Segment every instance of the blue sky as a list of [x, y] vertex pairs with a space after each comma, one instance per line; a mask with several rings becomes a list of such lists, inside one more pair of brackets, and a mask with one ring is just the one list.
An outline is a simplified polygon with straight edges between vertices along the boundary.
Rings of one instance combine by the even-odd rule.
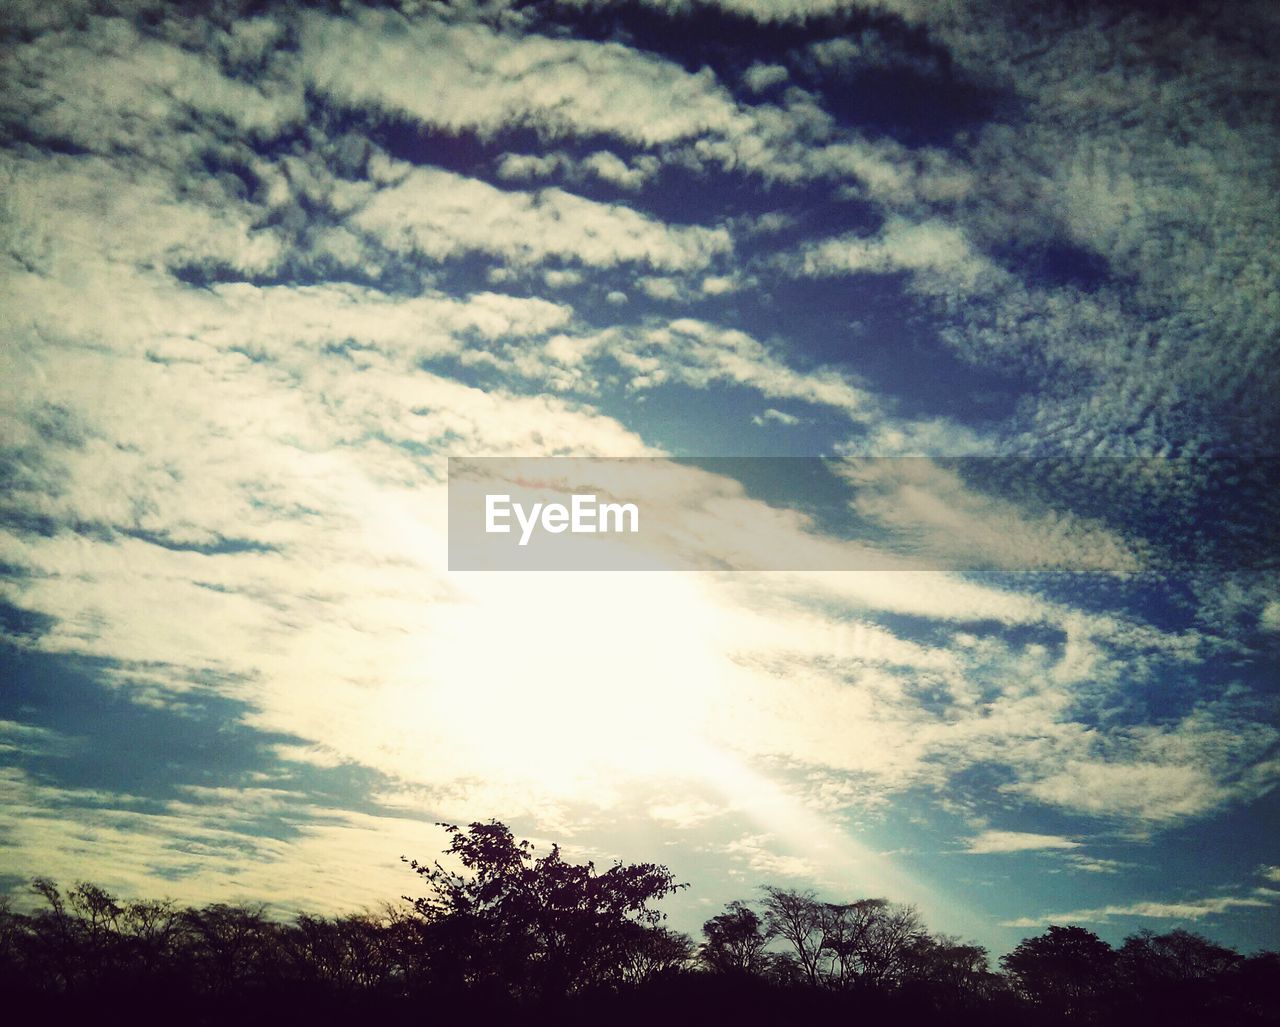
[[[189, 901], [247, 898], [321, 912], [373, 904], [413, 888], [397, 858], [443, 848], [436, 822], [498, 818], [579, 858], [658, 859], [694, 885], [668, 904], [685, 930], [764, 883], [915, 902], [931, 926], [1004, 950], [1048, 923], [1081, 923], [1113, 941], [1138, 928], [1189, 927], [1246, 950], [1278, 944], [1276, 457], [1277, 447], [1277, 17], [1272, 4], [1129, 10], [1128, 5], [834, 0], [550, 1], [342, 8], [222, 5], [197, 18], [152, 5], [8, 4], [4, 16], [0, 526], [0, 883], [17, 893], [34, 873]], [[996, 570], [894, 573], [452, 574], [446, 569], [448, 456], [655, 456], [828, 457], [822, 497], [713, 465], [689, 485], [712, 558], [741, 543], [843, 545], [838, 515], [924, 540], [938, 555], [977, 553]], [[1028, 553], [1061, 569], [1029, 574]]]

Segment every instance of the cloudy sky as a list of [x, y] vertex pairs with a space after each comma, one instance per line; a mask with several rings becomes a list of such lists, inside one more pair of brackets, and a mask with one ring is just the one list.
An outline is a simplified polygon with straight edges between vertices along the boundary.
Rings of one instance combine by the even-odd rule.
[[[5, 4], [0, 206], [0, 886], [18, 893], [33, 873], [188, 901], [266, 899], [280, 909], [349, 910], [413, 889], [399, 856], [431, 857], [445, 841], [433, 822], [497, 818], [578, 858], [662, 861], [694, 886], [667, 904], [684, 930], [764, 883], [915, 902], [931, 926], [1004, 950], [1048, 922], [1079, 922], [1108, 938], [1183, 925], [1246, 949], [1280, 943], [1280, 694], [1274, 457], [1280, 440], [1277, 10], [1273, 4], [1149, 5], [958, 0], [545, 0], [539, 3], [224, 5], [195, 16], [164, 4]], [[961, 559], [935, 571], [815, 572], [813, 559], [789, 573], [450, 573], [446, 554], [448, 456], [828, 457], [820, 483], [788, 461], [686, 464], [678, 498], [697, 515], [697, 545], [720, 567], [752, 544], [836, 554], [867, 524]]]

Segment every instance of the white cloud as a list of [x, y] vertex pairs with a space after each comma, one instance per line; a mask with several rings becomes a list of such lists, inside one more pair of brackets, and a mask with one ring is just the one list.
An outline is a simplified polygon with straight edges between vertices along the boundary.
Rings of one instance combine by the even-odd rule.
[[629, 164], [614, 154], [607, 151], [597, 151], [585, 157], [581, 163], [582, 169], [595, 175], [601, 179], [625, 189], [638, 190], [657, 173], [660, 164], [656, 158], [644, 156], [638, 157]]
[[[945, 13], [957, 5], [954, 0], [643, 0], [647, 6], [670, 13], [685, 12], [702, 7], [720, 8], [765, 24], [780, 22], [802, 22], [808, 19], [842, 14], [854, 10], [881, 12], [896, 15], [912, 23], [927, 15]], [[561, 0], [570, 5], [589, 6], [608, 0]]]
[[[29, 130], [41, 137], [70, 140], [103, 155], [124, 150], [169, 164], [211, 142], [201, 134], [184, 130], [183, 118], [196, 117], [226, 119], [240, 132], [270, 134], [306, 119], [302, 94], [270, 72], [253, 84], [223, 74], [215, 58], [139, 33], [126, 18], [87, 15], [82, 31], [42, 33], [14, 48], [9, 55], [13, 72], [4, 103], [20, 110]], [[241, 58], [269, 50], [281, 28], [269, 18], [262, 18], [258, 39], [249, 39], [251, 33], [210, 31], [209, 48], [237, 49]]]
[[553, 187], [533, 193], [504, 191], [477, 180], [433, 168], [415, 167], [379, 158], [373, 165], [381, 187], [372, 192], [350, 189], [351, 223], [375, 235], [393, 251], [419, 253], [435, 261], [470, 252], [490, 253], [516, 264], [536, 263], [550, 258], [575, 260], [593, 267], [611, 267], [621, 263], [638, 263], [665, 270], [686, 271], [705, 267], [714, 257], [730, 252], [733, 243], [725, 229], [665, 225], [618, 204], [597, 203]]
[[543, 280], [549, 287], [558, 289], [576, 286], [582, 283], [584, 276], [580, 272], [569, 270], [548, 270], [543, 273]]
[[922, 75], [938, 75], [940, 70], [937, 58], [910, 53], [900, 47], [896, 47], [882, 34], [872, 29], [865, 29], [859, 33], [851, 33], [815, 42], [806, 49], [805, 54], [813, 63], [822, 68], [846, 72], [866, 69], [905, 68]]
[[[1096, 815], [1119, 816], [1140, 823], [1160, 824], [1200, 815], [1218, 808], [1236, 796], [1254, 795], [1272, 781], [1280, 767], [1264, 756], [1280, 734], [1265, 724], [1240, 722], [1225, 714], [1201, 707], [1167, 728], [1146, 724], [1089, 740], [1075, 752], [1066, 751], [1055, 769], [1052, 761], [1005, 789], [1059, 807]], [[1249, 767], [1243, 776], [1227, 771], [1226, 767]]]
[[752, 91], [758, 93], [763, 92], [773, 86], [789, 80], [789, 73], [783, 65], [758, 62], [754, 62], [742, 75], [743, 83]]
[[1261, 908], [1274, 904], [1274, 900], [1253, 896], [1238, 896], [1227, 895], [1180, 901], [1142, 901], [1109, 905], [1103, 907], [1048, 914], [1037, 917], [1024, 917], [1003, 922], [1001, 926], [1027, 928], [1043, 927], [1049, 924], [1080, 923], [1106, 923], [1115, 918], [1124, 917], [1189, 921], [1197, 921], [1207, 917], [1220, 915], [1236, 909]]
[[[874, 396], [837, 371], [824, 369], [801, 371], [790, 366], [774, 350], [748, 334], [692, 318], [679, 318], [666, 322], [652, 320], [645, 326], [607, 329], [587, 334], [558, 333], [548, 339], [533, 338], [513, 340], [511, 344], [470, 358], [555, 387], [592, 393], [603, 379], [619, 376], [630, 389], [643, 392], [674, 381], [703, 390], [722, 383], [751, 388], [766, 397], [792, 400], [835, 408], [856, 422], [878, 417], [878, 404]], [[676, 279], [649, 276], [636, 281], [642, 291], [664, 298], [683, 295]], [[625, 294], [611, 295], [608, 302], [618, 304], [626, 300]]]
[[882, 274], [902, 270], [915, 272], [925, 290], [967, 292], [986, 287], [982, 283], [1001, 277], [1001, 273], [983, 256], [975, 251], [961, 230], [952, 224], [936, 221], [914, 224], [894, 218], [884, 228], [879, 237], [870, 239], [856, 236], [845, 236], [810, 245], [805, 248], [798, 264], [799, 273], [812, 276], [864, 273]]
[[[873, 196], [908, 202], [916, 198], [954, 200], [966, 193], [969, 181], [939, 149], [914, 152], [892, 142], [872, 142], [838, 130], [832, 118], [801, 90], [789, 90], [781, 105], [740, 106], [707, 68], [691, 74], [674, 62], [616, 43], [523, 35], [427, 14], [408, 23], [398, 15], [364, 12], [350, 19], [305, 15], [300, 60], [306, 84], [346, 104], [386, 110], [447, 131], [473, 131], [484, 137], [515, 127], [533, 127], [550, 137], [611, 135], [634, 146], [670, 148], [661, 159], [749, 170], [766, 178], [792, 181], [825, 178], [856, 181]], [[503, 157], [499, 173], [515, 177], [594, 174], [626, 189], [638, 189], [656, 173], [660, 159], [645, 154], [628, 161], [602, 150], [578, 162], [563, 154]], [[777, 70], [748, 72], [751, 81], [777, 76]], [[814, 139], [836, 140], [825, 148], [806, 145]]]
[[647, 387], [675, 374], [688, 385], [705, 386], [718, 380], [753, 387], [765, 396], [794, 399], [839, 408], [855, 418], [870, 412], [875, 404], [869, 394], [835, 371], [796, 372], [749, 334], [690, 318], [682, 318], [646, 329], [634, 337], [618, 329], [602, 337], [614, 343], [610, 356], [625, 369], [634, 371], [633, 387]]
[[500, 178], [515, 180], [542, 178], [549, 178], [571, 167], [572, 163], [567, 155], [560, 153], [554, 153], [538, 155], [506, 153], [498, 160], [497, 171]]
[[[421, 323], [495, 339], [553, 331], [569, 314], [557, 305], [480, 293], [464, 302], [433, 299], [386, 301], [387, 317], [370, 317], [379, 299], [346, 286], [287, 291], [237, 286], [182, 297], [163, 290], [151, 298], [188, 323], [186, 342], [149, 341], [144, 320], [119, 318], [118, 359], [90, 351], [58, 351], [15, 370], [14, 385], [42, 376], [57, 387], [22, 391], [78, 412], [89, 441], [58, 455], [71, 487], [40, 501], [57, 518], [147, 528], [196, 542], [249, 535], [279, 551], [215, 556], [168, 550], [134, 538], [107, 544], [69, 535], [7, 540], [4, 562], [38, 571], [11, 599], [59, 618], [43, 646], [122, 661], [117, 677], [137, 697], [173, 702], [209, 668], [228, 673], [228, 693], [255, 703], [259, 726], [295, 732], [332, 754], [414, 780], [497, 779], [544, 758], [526, 750], [529, 711], [504, 690], [489, 697], [493, 707], [512, 711], [502, 722], [511, 767], [468, 744], [447, 694], [431, 686], [464, 671], [471, 678], [522, 687], [519, 667], [476, 665], [474, 640], [493, 616], [515, 624], [527, 616], [501, 613], [525, 593], [491, 594], [465, 617], [446, 600], [456, 592], [441, 579], [443, 522], [429, 470], [392, 444], [396, 439], [455, 452], [645, 452], [638, 439], [591, 410], [545, 398], [478, 391], [398, 363]], [[670, 610], [672, 638], [694, 638], [681, 661], [704, 668], [705, 698], [733, 695], [713, 733], [720, 743], [746, 754], [805, 758], [817, 765], [869, 775], [876, 790], [944, 780], [947, 769], [993, 758], [1012, 739], [1056, 736], [1082, 755], [1080, 731], [1061, 723], [1065, 701], [1014, 690], [992, 707], [974, 708], [970, 685], [954, 660], [864, 627], [833, 650], [843, 613], [800, 619], [791, 604], [812, 598], [959, 620], [988, 617], [1024, 624], [1062, 616], [1036, 600], [935, 576], [858, 575], [855, 580], [771, 579], [766, 597], [745, 580], [690, 596], [670, 578], [637, 595], [630, 579], [618, 599], [645, 611]], [[658, 337], [696, 380], [717, 367], [766, 389], [814, 397], [813, 386], [773, 362], [755, 341], [682, 321]], [[749, 503], [713, 497], [705, 538], [710, 552], [789, 539], [797, 527]], [[587, 789], [585, 769], [634, 751], [611, 735], [612, 708], [602, 707], [597, 720], [566, 723], [574, 738], [599, 738], [602, 749], [564, 741], [565, 760], [544, 767], [543, 787]], [[1071, 805], [1073, 789], [1056, 790], [1054, 752], [1027, 740], [1011, 746], [1029, 790], [1046, 801]], [[581, 652], [576, 671], [543, 654], [558, 669], [556, 693], [591, 686], [605, 651], [625, 651], [627, 640], [602, 624], [591, 630], [604, 651]], [[921, 667], [953, 696], [949, 722], [921, 710], [906, 678], [884, 663]], [[1228, 750], [1205, 773], [1195, 807], [1172, 806], [1174, 816], [1212, 808], [1224, 795], [1213, 783], [1238, 757]], [[510, 652], [527, 669], [561, 636], [551, 624], [533, 621], [528, 639]], [[569, 588], [547, 614], [577, 618], [618, 606]], [[269, 361], [254, 362], [231, 350], [254, 324]], [[322, 344], [347, 337], [378, 349], [324, 356]], [[676, 768], [692, 757], [677, 738], [671, 751], [643, 756]], [[150, 345], [183, 357], [172, 365], [134, 358]], [[1010, 681], [1034, 680], [1047, 668], [1013, 663]], [[1117, 811], [1142, 817], [1170, 815], [1133, 802]], [[662, 663], [635, 668], [649, 682], [666, 676]], [[250, 640], [249, 652], [228, 652], [227, 637]], [[843, 671], [821, 663], [833, 655], [850, 661]], [[146, 496], [148, 513], [135, 521], [137, 496]], [[48, 316], [67, 307], [53, 292]], [[1200, 732], [1201, 741], [1219, 745], [1224, 736]], [[38, 369], [56, 359], [63, 375]], [[93, 330], [71, 319], [63, 331]], [[850, 750], [851, 729], [867, 742]], [[253, 449], [235, 443], [251, 429]], [[324, 455], [342, 440], [345, 456]]]
[[64, 755], [74, 749], [76, 741], [60, 733], [52, 730], [5, 719], [0, 719], [0, 753], [15, 755], [19, 754]]
[[564, 153], [553, 153], [538, 155], [507, 153], [500, 158], [497, 168], [499, 177], [511, 180], [544, 179], [562, 175], [567, 181], [580, 182], [593, 177], [627, 190], [639, 190], [659, 172], [661, 165], [657, 158], [643, 154], [635, 157], [629, 162], [609, 151], [600, 150], [577, 160]]
[[[6, 153], [0, 159], [0, 174], [7, 181], [3, 230], [15, 253], [22, 254], [27, 267], [54, 278], [74, 277], [77, 268], [94, 258], [127, 267], [167, 268], [188, 262], [222, 264], [247, 274], [271, 271], [283, 255], [282, 241], [276, 231], [255, 227], [253, 209], [220, 197], [216, 204], [178, 200], [168, 177], [153, 169], [121, 174], [112, 163], [102, 158], [49, 155], [38, 160]], [[23, 287], [21, 273], [7, 276], [6, 288]], [[103, 281], [88, 282], [89, 287], [104, 289]]]
[[[299, 794], [266, 788], [194, 791], [186, 798], [158, 804], [125, 795], [79, 789], [60, 789], [38, 783], [17, 769], [0, 769], [0, 825], [11, 854], [21, 857], [21, 864], [62, 883], [82, 879], [91, 871], [94, 883], [124, 897], [156, 897], [160, 877], [164, 893], [182, 903], [265, 901], [277, 909], [333, 914], [350, 912], [353, 907], [377, 907], [406, 890], [405, 869], [398, 859], [399, 853], [433, 853], [443, 848], [443, 831], [426, 821], [312, 806]], [[287, 841], [255, 831], [255, 818], [268, 812], [284, 818], [293, 828]]]
[[1072, 854], [1067, 857], [1068, 866], [1072, 869], [1082, 872], [1104, 874], [1115, 874], [1125, 867], [1131, 865], [1117, 860], [1092, 857], [1076, 854]]
[[1070, 849], [1079, 848], [1082, 843], [1062, 836], [1010, 831], [987, 830], [970, 839], [966, 851], [974, 854], [1005, 853], [1029, 851]]
[[1259, 625], [1266, 630], [1274, 632], [1280, 631], [1280, 600], [1273, 600], [1266, 603], [1259, 616]]
[[421, 122], [451, 130], [468, 129], [486, 135], [511, 126], [531, 126], [551, 134], [610, 134], [642, 146], [670, 143], [728, 126], [737, 115], [734, 103], [709, 70], [691, 74], [670, 62], [617, 43], [603, 43], [501, 32], [482, 25], [429, 16], [409, 22], [397, 15], [364, 11], [352, 18], [304, 17], [301, 38], [303, 67], [310, 85], [342, 102], [406, 114]]
[[723, 275], [721, 276], [709, 276], [703, 279], [701, 286], [702, 292], [707, 295], [722, 295], [736, 291], [745, 284], [733, 275]]
[[794, 426], [800, 423], [800, 419], [795, 416], [773, 408], [766, 408], [762, 414], [753, 416], [752, 422], [759, 426], [765, 426], [771, 423], [775, 423], [787, 427]]
[[636, 280], [636, 284], [650, 299], [671, 301], [680, 298], [682, 294], [681, 283], [677, 280], [669, 277], [657, 276], [644, 276]]
[[723, 815], [724, 811], [722, 807], [696, 798], [689, 798], [653, 805], [647, 811], [649, 816], [655, 821], [673, 826], [678, 829], [687, 830], [700, 826], [717, 817]]
[[967, 484], [955, 466], [924, 459], [850, 459], [832, 466], [855, 490], [850, 504], [860, 517], [892, 529], [892, 538], [901, 538], [924, 561], [936, 560], [938, 566], [966, 569], [1053, 569], [1131, 573], [1144, 565], [1143, 553], [1111, 526], [1072, 515], [1069, 510], [1034, 511], [1028, 502], [1015, 503]]
[[742, 835], [726, 844], [723, 849], [733, 857], [744, 862], [755, 875], [771, 879], [778, 876], [807, 879], [813, 879], [819, 872], [817, 865], [802, 856], [777, 852], [773, 837], [766, 834]]

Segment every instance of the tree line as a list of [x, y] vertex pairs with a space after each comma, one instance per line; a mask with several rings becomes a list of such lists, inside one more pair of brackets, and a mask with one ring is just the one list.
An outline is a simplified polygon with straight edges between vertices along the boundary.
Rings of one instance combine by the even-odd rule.
[[1054, 926], [1023, 941], [993, 966], [984, 947], [929, 932], [915, 908], [879, 898], [830, 903], [810, 891], [765, 886], [755, 900], [734, 901], [704, 923], [699, 941], [669, 928], [655, 904], [683, 887], [664, 865], [616, 863], [603, 870], [566, 860], [557, 846], [542, 856], [499, 822], [446, 827], [448, 863], [406, 860], [423, 893], [375, 911], [328, 917], [303, 914], [288, 922], [272, 919], [262, 905], [217, 903], [187, 908], [166, 900], [123, 900], [90, 883], [64, 890], [45, 878], [31, 883], [40, 904], [27, 914], [0, 903], [0, 992], [10, 1005], [39, 1009], [45, 1021], [208, 1023], [296, 1021], [397, 1023], [463, 1017], [475, 1023], [704, 1023], [715, 1017], [743, 1023], [805, 1023], [821, 1018], [859, 1023], [1038, 1024], [1280, 1024], [1280, 953], [1243, 955], [1186, 930], [1133, 933], [1116, 948], [1079, 926]]

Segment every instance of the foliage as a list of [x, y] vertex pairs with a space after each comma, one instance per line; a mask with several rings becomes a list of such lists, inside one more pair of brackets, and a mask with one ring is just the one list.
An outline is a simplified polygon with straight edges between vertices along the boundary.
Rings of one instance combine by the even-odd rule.
[[758, 975], [764, 972], [769, 963], [766, 948], [769, 939], [765, 935], [760, 917], [743, 902], [733, 901], [727, 905], [724, 912], [706, 921], [703, 925], [704, 942], [699, 951], [700, 961], [708, 970], [723, 974]]
[[999, 961], [1004, 973], [993, 972], [982, 947], [927, 932], [916, 910], [877, 897], [836, 904], [809, 892], [767, 887], [757, 905], [736, 900], [705, 921], [696, 963], [691, 939], [665, 927], [653, 904], [680, 887], [665, 866], [616, 863], [604, 871], [565, 860], [558, 847], [541, 856], [500, 823], [450, 826], [445, 860], [427, 865], [410, 862], [427, 892], [409, 904], [335, 917], [302, 914], [288, 922], [272, 918], [262, 905], [215, 903], [186, 909], [168, 901], [123, 899], [87, 882], [63, 890], [45, 878], [32, 882], [37, 907], [22, 913], [0, 898], [0, 989], [13, 1009], [28, 1004], [50, 1022], [138, 1023], [421, 1022], [426, 1008], [436, 1020], [612, 1024], [733, 1019], [743, 1024], [818, 1021], [893, 1024], [908, 1022], [999, 1025], [1082, 1023], [1187, 1027], [1200, 1024], [1275, 1025], [1280, 1021], [1280, 954], [1268, 951], [1245, 957], [1190, 931], [1137, 932], [1115, 949], [1084, 928], [1056, 926], [1023, 941]]
[[915, 945], [924, 935], [922, 922], [913, 907], [894, 904], [884, 899], [866, 899], [844, 904], [820, 902], [813, 893], [764, 887], [764, 921], [767, 938], [785, 941], [799, 978], [811, 986], [843, 991], [856, 987], [887, 988], [898, 985], [908, 971]]
[[654, 864], [615, 864], [599, 874], [593, 863], [575, 864], [564, 859], [557, 845], [540, 858], [529, 841], [516, 842], [506, 825], [474, 823], [465, 831], [454, 825], [443, 825], [451, 836], [447, 851], [461, 866], [460, 870], [406, 860], [430, 887], [429, 895], [411, 900], [437, 949], [447, 944], [450, 956], [440, 964], [442, 984], [506, 988], [518, 997], [546, 997], [570, 994], [589, 985], [623, 980], [636, 964], [636, 947], [655, 953], [660, 943], [646, 934], [658, 929], [665, 915], [649, 905], [682, 888], [667, 868]]
[[1114, 980], [1114, 950], [1094, 933], [1079, 926], [1049, 926], [1045, 935], [1024, 940], [1001, 960], [1002, 965], [1018, 989], [1034, 1003], [1070, 1016], [1081, 1016], [1093, 1008], [1099, 998], [1107, 992]]

